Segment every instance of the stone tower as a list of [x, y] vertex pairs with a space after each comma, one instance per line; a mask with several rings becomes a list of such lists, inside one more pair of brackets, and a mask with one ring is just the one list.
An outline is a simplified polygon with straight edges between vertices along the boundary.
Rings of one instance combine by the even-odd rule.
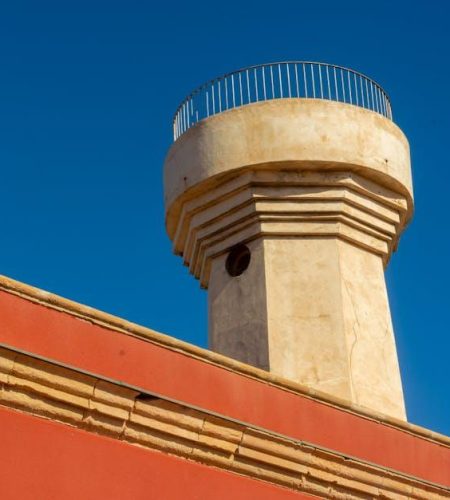
[[263, 65], [241, 70], [208, 82], [188, 96], [174, 116], [174, 141], [165, 161], [166, 226], [175, 250], [208, 293], [210, 349], [307, 386], [397, 418], [406, 419], [400, 374], [384, 274], [384, 270], [413, 211], [413, 199], [409, 147], [403, 132], [392, 122], [390, 102], [382, 87], [363, 75], [345, 68], [321, 63], [288, 62]]

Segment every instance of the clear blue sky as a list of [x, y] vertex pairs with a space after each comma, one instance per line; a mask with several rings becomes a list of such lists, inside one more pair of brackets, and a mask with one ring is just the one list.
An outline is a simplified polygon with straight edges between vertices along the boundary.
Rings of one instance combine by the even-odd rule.
[[199, 84], [222, 73], [248, 65], [285, 59], [316, 60], [349, 66], [378, 80], [391, 96], [395, 120], [410, 139], [415, 187], [416, 214], [386, 272], [409, 417], [410, 421], [450, 435], [450, 320], [450, 240], [448, 212], [450, 165], [448, 155], [450, 127], [449, 2], [361, 1], [212, 2], [76, 1], [15, 1], [2, 4], [0, 15], [0, 202], [1, 218], [0, 273], [128, 319], [202, 346], [206, 346], [206, 294], [173, 254], [165, 232], [162, 193], [162, 164], [171, 140], [171, 117], [182, 97]]

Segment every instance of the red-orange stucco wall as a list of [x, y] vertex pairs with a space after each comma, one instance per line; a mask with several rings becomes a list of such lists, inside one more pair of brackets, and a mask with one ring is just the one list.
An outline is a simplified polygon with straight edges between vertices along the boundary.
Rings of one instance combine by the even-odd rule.
[[174, 499], [197, 500], [274, 500], [294, 500], [309, 499], [313, 497], [235, 474], [127, 444], [119, 441], [11, 410], [0, 408], [0, 452], [1, 456], [0, 475], [0, 499], [5, 500], [127, 500], [170, 500]]
[[276, 387], [155, 344], [78, 319], [66, 313], [51, 309], [6, 292], [0, 292], [0, 342], [97, 374], [123, 381], [143, 389], [283, 434], [382, 465], [431, 481], [446, 485], [450, 484], [450, 454], [448, 449], [436, 443], [409, 433]]

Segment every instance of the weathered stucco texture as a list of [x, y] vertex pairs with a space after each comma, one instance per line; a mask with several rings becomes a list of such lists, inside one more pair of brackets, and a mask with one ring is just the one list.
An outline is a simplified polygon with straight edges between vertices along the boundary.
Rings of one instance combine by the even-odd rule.
[[[402, 419], [406, 419], [401, 382], [384, 274], [384, 270], [412, 213], [412, 186], [408, 143], [400, 129], [389, 120], [375, 113], [350, 105], [320, 100], [284, 99], [250, 105], [214, 116], [201, 122], [180, 137], [168, 152], [165, 169], [166, 223], [176, 253], [182, 255], [185, 263], [209, 294], [209, 339], [213, 350], [354, 403]], [[239, 276], [231, 277], [224, 266], [229, 252], [236, 244], [246, 244], [251, 252], [250, 266]]]

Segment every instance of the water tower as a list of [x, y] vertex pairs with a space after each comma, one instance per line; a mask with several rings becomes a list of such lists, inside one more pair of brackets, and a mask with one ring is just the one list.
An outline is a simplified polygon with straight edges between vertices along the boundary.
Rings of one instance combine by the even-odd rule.
[[164, 169], [165, 181], [166, 226], [176, 252], [208, 292], [209, 316], [209, 343], [212, 350], [348, 401], [402, 419], [406, 419], [400, 374], [384, 274], [384, 270], [414, 207], [408, 142], [401, 130], [393, 123], [389, 98], [379, 85], [359, 72], [333, 65], [309, 62], [282, 62], [251, 67], [214, 79], [191, 93], [178, 108], [174, 120], [174, 142], [167, 155]]

